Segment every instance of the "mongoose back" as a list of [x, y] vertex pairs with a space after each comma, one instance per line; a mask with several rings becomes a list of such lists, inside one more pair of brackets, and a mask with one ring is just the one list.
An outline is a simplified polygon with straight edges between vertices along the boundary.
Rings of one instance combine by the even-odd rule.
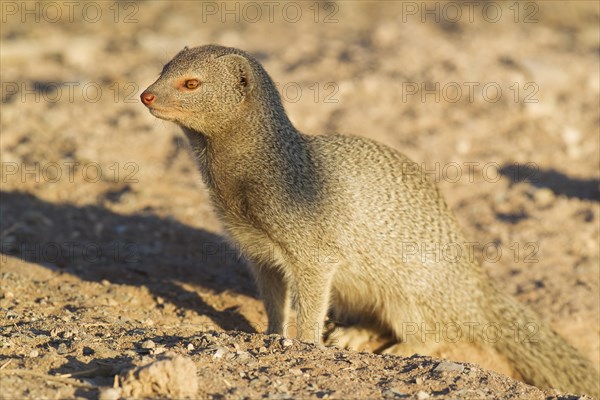
[[[338, 320], [350, 321], [390, 334], [403, 346], [418, 348], [423, 331], [432, 326], [469, 324], [473, 328], [469, 340], [493, 348], [504, 356], [525, 381], [539, 387], [598, 396], [597, 373], [591, 363], [532, 312], [495, 288], [478, 263], [466, 256], [465, 241], [454, 215], [432, 181], [411, 161], [399, 152], [365, 138], [336, 135], [306, 135], [295, 129], [287, 116], [274, 83], [258, 61], [241, 50], [213, 45], [182, 50], [165, 65], [158, 80], [142, 93], [141, 100], [155, 117], [178, 123], [189, 140], [214, 207], [228, 234], [237, 244], [251, 264], [269, 320], [268, 333], [282, 334], [292, 305], [296, 310], [297, 336], [301, 341], [320, 342], [327, 313], [330, 309]], [[490, 324], [497, 326], [495, 340], [486, 340], [485, 332], [477, 328]], [[433, 254], [446, 246], [455, 250], [455, 256], [434, 256]], [[534, 334], [516, 335], [514, 329], [533, 329]]]

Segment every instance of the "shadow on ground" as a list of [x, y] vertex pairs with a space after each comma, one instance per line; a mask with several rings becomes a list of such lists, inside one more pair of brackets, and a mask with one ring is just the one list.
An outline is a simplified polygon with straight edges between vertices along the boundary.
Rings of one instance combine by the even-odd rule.
[[534, 163], [528, 163], [526, 164], [510, 164], [502, 166], [500, 170], [501, 174], [509, 179], [514, 183], [522, 182], [526, 182], [538, 188], [547, 188], [553, 191], [557, 195], [563, 195], [572, 198], [577, 198], [583, 200], [600, 201], [600, 180], [596, 179], [584, 179], [572, 178], [567, 175], [553, 169], [542, 170]]
[[236, 329], [248, 332], [255, 331], [247, 319], [234, 308], [218, 311], [195, 293], [182, 287], [181, 282], [198, 286], [202, 290], [217, 292], [230, 291], [255, 297], [253, 282], [236, 250], [220, 236], [202, 229], [197, 229], [168, 218], [162, 218], [150, 213], [138, 215], [120, 215], [99, 206], [79, 207], [67, 204], [53, 204], [26, 193], [0, 191], [0, 255], [5, 263], [7, 255], [75, 275], [84, 280], [100, 282], [104, 279], [114, 283], [148, 287], [154, 296], [158, 296], [180, 308], [191, 309], [208, 316], [224, 330]]

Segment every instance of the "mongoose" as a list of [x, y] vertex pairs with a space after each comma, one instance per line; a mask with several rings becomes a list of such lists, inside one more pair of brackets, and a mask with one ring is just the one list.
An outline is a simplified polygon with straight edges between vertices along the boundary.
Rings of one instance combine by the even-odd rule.
[[[189, 140], [214, 207], [230, 238], [237, 244], [251, 264], [269, 320], [268, 333], [283, 334], [292, 304], [296, 312], [297, 339], [320, 344], [326, 315], [330, 309], [336, 318], [390, 333], [402, 346], [419, 348], [420, 333], [432, 326], [472, 326], [471, 339], [484, 346], [491, 346], [506, 357], [525, 381], [539, 387], [598, 396], [597, 373], [589, 361], [533, 313], [511, 297], [497, 290], [478, 263], [466, 256], [465, 241], [455, 217], [435, 185], [411, 160], [393, 149], [364, 138], [338, 135], [306, 135], [295, 129], [287, 116], [275, 85], [260, 63], [244, 51], [215, 45], [183, 49], [164, 66], [159, 78], [141, 94], [141, 100], [155, 117], [178, 123]], [[440, 249], [449, 246], [462, 256], [434, 256], [422, 249]], [[494, 331], [495, 340], [484, 337], [487, 333], [477, 328], [488, 324], [501, 328]], [[515, 328], [534, 330], [523, 332], [515, 335]]]

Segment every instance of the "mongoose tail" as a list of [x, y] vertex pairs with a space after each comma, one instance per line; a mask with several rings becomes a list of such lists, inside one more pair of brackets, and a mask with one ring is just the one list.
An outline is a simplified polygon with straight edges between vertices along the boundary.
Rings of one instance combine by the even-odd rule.
[[490, 314], [496, 318], [489, 322], [497, 324], [503, 328], [503, 333], [493, 346], [510, 360], [514, 367], [527, 383], [543, 388], [554, 388], [568, 393], [587, 394], [596, 398], [600, 398], [600, 375], [590, 361], [583, 357], [580, 352], [567, 342], [530, 310], [524, 307], [512, 297], [493, 288], [495, 298], [488, 305]]

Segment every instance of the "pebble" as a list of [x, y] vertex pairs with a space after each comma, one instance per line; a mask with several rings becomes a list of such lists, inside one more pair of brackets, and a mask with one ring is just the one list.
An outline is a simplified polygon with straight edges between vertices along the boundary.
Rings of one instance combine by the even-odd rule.
[[119, 376], [119, 383], [122, 391], [120, 396], [123, 398], [139, 399], [144, 398], [173, 398], [177, 399], [190, 398], [198, 398], [198, 387], [197, 370], [193, 361], [186, 357], [171, 353], [158, 360], [146, 357], [141, 360], [142, 365], [127, 371]]
[[535, 205], [541, 208], [545, 208], [553, 204], [556, 198], [555, 194], [551, 189], [547, 188], [541, 188], [537, 190], [533, 194]]
[[85, 356], [90, 356], [95, 354], [95, 350], [89, 347], [85, 346], [82, 350], [82, 354]]
[[106, 387], [108, 388], [101, 388], [100, 391], [98, 399], [101, 400], [118, 400], [121, 396], [121, 390], [122, 389], [118, 388]]
[[391, 388], [392, 389], [387, 389], [382, 392], [383, 397], [386, 398], [405, 398], [409, 397], [407, 394], [397, 389]]
[[464, 370], [464, 365], [448, 361], [442, 361], [435, 367], [433, 371], [438, 373], [449, 372], [455, 372], [462, 373]]
[[152, 340], [148, 339], [141, 344], [141, 348], [144, 349], [153, 349], [157, 346], [156, 345]]
[[289, 347], [293, 345], [293, 341], [289, 339], [282, 339], [281, 341], [281, 345], [284, 347]]
[[241, 362], [248, 362], [252, 360], [251, 356], [248, 352], [240, 350], [236, 352], [236, 359], [240, 361]]
[[191, 343], [190, 342], [187, 346], [187, 350], [189, 351], [193, 351], [195, 348], [193, 344]]
[[422, 400], [427, 399], [431, 396], [426, 392], [422, 391], [418, 391], [416, 395], [418, 400]]
[[223, 356], [229, 352], [226, 348], [222, 347], [218, 347], [213, 355], [213, 358], [218, 359], [222, 358]]
[[64, 343], [60, 343], [57, 349], [57, 353], [60, 354], [65, 354], [69, 352], [68, 346]]
[[151, 350], [150, 353], [153, 355], [158, 355], [166, 352], [167, 351], [166, 347], [162, 346], [160, 346]]
[[29, 353], [29, 357], [31, 358], [35, 358], [39, 356], [39, 351], [34, 349], [35, 350], [33, 350]]

